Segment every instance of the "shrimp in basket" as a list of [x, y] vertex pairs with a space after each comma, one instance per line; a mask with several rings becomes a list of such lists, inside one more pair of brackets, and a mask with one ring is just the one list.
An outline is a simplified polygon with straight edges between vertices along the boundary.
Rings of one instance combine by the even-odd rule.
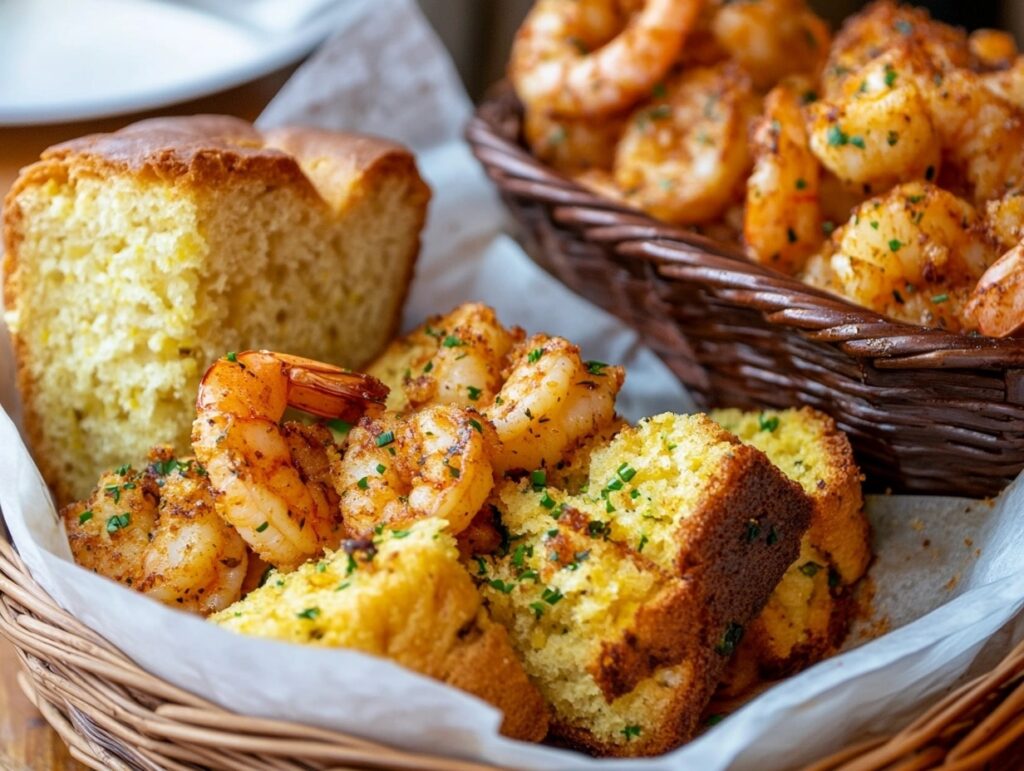
[[327, 548], [336, 548], [342, 538], [340, 516], [327, 475], [325, 447], [332, 443], [326, 432], [317, 436], [316, 430], [280, 426], [287, 406], [319, 416], [354, 422], [368, 412], [381, 409], [389, 389], [373, 377], [302, 358], [268, 351], [246, 351], [217, 360], [206, 372], [200, 384], [192, 438], [195, 455], [207, 471], [218, 511], [262, 560], [282, 570], [292, 569]]

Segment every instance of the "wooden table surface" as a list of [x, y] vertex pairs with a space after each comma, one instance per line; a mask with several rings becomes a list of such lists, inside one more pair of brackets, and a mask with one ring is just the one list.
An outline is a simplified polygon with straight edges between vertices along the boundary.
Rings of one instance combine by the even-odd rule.
[[[252, 120], [258, 115], [295, 68], [287, 68], [248, 85], [191, 102], [143, 114], [124, 116], [85, 123], [0, 129], [0, 200], [5, 195], [20, 168], [34, 161], [43, 149], [53, 144], [89, 133], [112, 130], [142, 118], [164, 114], [225, 113]], [[15, 680], [19, 666], [16, 654], [9, 644], [0, 637], [0, 771], [76, 771], [86, 768], [71, 758], [64, 744], [23, 695]]]

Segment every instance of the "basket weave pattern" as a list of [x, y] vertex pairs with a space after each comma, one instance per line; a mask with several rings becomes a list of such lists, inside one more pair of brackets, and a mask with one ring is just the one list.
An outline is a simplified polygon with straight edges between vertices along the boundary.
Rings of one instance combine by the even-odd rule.
[[632, 325], [703, 406], [778, 407], [807, 404], [832, 415], [849, 437], [871, 485], [896, 491], [988, 496], [997, 493], [1024, 468], [1024, 339], [997, 340], [930, 329], [894, 321], [746, 260], [738, 249], [662, 223], [595, 194], [541, 164], [519, 144], [520, 107], [507, 91], [484, 103], [466, 131], [473, 150], [508, 205], [531, 257], [573, 290]]

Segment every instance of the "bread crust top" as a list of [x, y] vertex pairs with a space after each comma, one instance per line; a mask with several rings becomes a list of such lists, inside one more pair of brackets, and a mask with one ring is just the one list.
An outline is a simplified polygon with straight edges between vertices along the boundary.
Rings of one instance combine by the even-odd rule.
[[[127, 172], [164, 181], [197, 185], [214, 184], [234, 175], [257, 176], [272, 184], [295, 184], [308, 187], [334, 208], [340, 206], [356, 179], [384, 162], [406, 165], [415, 172], [415, 162], [411, 152], [398, 143], [370, 136], [305, 127], [289, 126], [263, 133], [246, 121], [229, 116], [201, 114], [192, 116], [162, 117], [143, 120], [111, 133], [92, 134], [50, 147], [42, 153], [39, 165], [52, 170], [54, 162], [92, 167], [97, 171]], [[33, 179], [35, 167], [31, 166], [22, 172], [21, 180]], [[10, 196], [16, 195], [20, 185], [15, 184]]]

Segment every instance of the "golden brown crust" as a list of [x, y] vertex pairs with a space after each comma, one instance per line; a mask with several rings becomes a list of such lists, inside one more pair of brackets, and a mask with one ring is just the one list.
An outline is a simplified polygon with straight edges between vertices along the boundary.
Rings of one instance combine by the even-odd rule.
[[734, 451], [719, 471], [697, 510], [684, 519], [679, 531], [678, 575], [682, 578], [681, 590], [669, 594], [646, 614], [641, 613], [632, 632], [639, 638], [646, 637], [651, 649], [662, 641], [666, 655], [658, 661], [643, 663], [641, 657], [620, 657], [615, 675], [632, 685], [661, 665], [682, 661], [693, 675], [671, 691], [670, 707], [662, 712], [664, 719], [647, 721], [640, 735], [624, 743], [611, 744], [594, 737], [586, 728], [555, 721], [551, 731], [573, 746], [600, 755], [628, 756], [655, 755], [670, 750], [691, 738], [698, 729], [703, 708], [710, 699], [746, 625], [759, 614], [780, 579], [799, 554], [801, 539], [811, 519], [812, 503], [800, 486], [786, 477], [760, 451], [729, 436], [715, 437], [736, 443]]
[[777, 609], [770, 624], [766, 619], [769, 610], [750, 623], [749, 632], [724, 675], [720, 693], [726, 696], [742, 695], [764, 680], [790, 675], [832, 654], [846, 637], [852, 618], [852, 586], [865, 574], [871, 559], [870, 525], [863, 513], [862, 476], [848, 439], [832, 418], [809, 407], [803, 407], [786, 420], [802, 420], [820, 427], [812, 446], [807, 448], [824, 467], [821, 478], [810, 495], [813, 506], [812, 520], [805, 537], [806, 545], [827, 570], [816, 576], [797, 576], [798, 580], [819, 582], [816, 592], [828, 592], [824, 605], [815, 599], [812, 604], [818, 609], [805, 621], [789, 620], [789, 629], [799, 628], [802, 638], [794, 644], [772, 627], [788, 617]]
[[820, 486], [820, 492], [812, 496], [815, 509], [808, 535], [812, 544], [827, 555], [840, 575], [844, 584], [851, 584], [863, 576], [871, 559], [870, 525], [863, 513], [862, 474], [856, 463], [848, 437], [837, 426], [833, 419], [809, 407], [803, 407], [800, 412], [807, 413], [808, 419], [828, 424], [822, 444], [822, 452], [827, 457], [830, 474]]
[[[47, 148], [38, 162], [24, 168], [3, 203], [3, 296], [6, 310], [17, 310], [19, 295], [19, 235], [23, 230], [18, 196], [28, 188], [51, 179], [65, 180], [72, 174], [86, 174], [101, 177], [124, 174], [187, 187], [201, 194], [216, 195], [221, 186], [237, 181], [258, 180], [269, 186], [291, 186], [307, 194], [311, 206], [328, 206], [334, 211], [372, 190], [380, 179], [394, 174], [406, 176], [410, 185], [409, 195], [422, 211], [418, 229], [421, 233], [431, 192], [417, 172], [414, 156], [399, 144], [372, 137], [300, 127], [285, 127], [262, 134], [250, 124], [237, 118], [215, 114], [146, 119], [111, 133], [89, 135]], [[12, 334], [19, 390], [23, 398], [25, 431], [33, 448], [41, 446], [43, 416], [34, 411], [33, 386], [25, 364], [29, 354], [20, 335]], [[61, 504], [74, 498], [69, 486], [61, 480], [59, 466], [37, 452], [36, 461]], [[397, 333], [420, 245], [417, 240], [406, 262], [409, 270], [399, 278], [402, 291], [393, 317], [389, 322], [388, 338]]]
[[475, 625], [448, 655], [443, 679], [446, 683], [476, 696], [502, 710], [504, 717], [501, 728], [502, 733], [509, 737], [526, 741], [540, 742], [548, 732], [548, 707], [540, 693], [527, 676], [504, 627], [498, 624], [478, 618]]

